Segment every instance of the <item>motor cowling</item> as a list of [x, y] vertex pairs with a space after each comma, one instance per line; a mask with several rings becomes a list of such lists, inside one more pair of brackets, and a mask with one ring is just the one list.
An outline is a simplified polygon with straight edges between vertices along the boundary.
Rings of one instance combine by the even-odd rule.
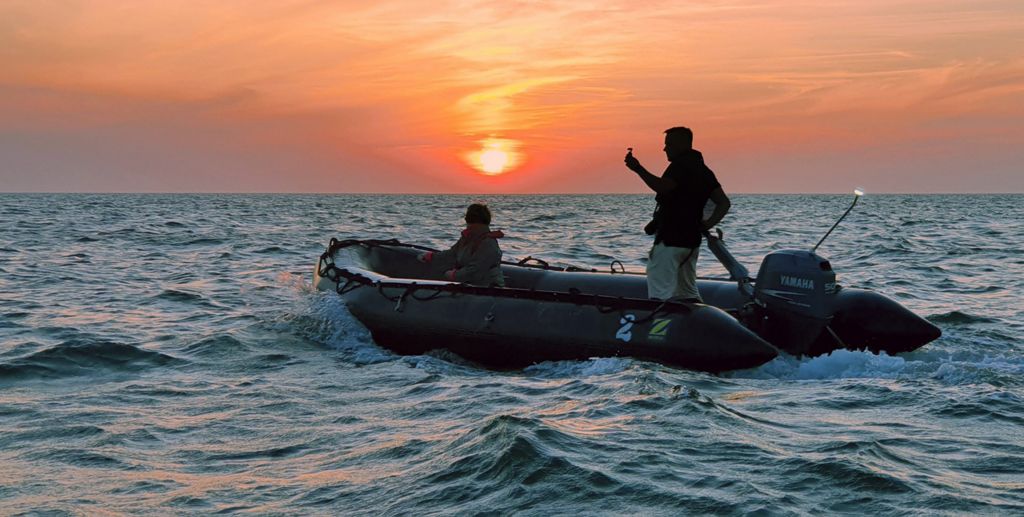
[[826, 328], [835, 310], [835, 297], [839, 289], [835, 274], [828, 260], [810, 251], [802, 250], [781, 250], [768, 254], [763, 260], [756, 279], [754, 297], [761, 309], [758, 323], [759, 334], [776, 346], [794, 355], [802, 355]]

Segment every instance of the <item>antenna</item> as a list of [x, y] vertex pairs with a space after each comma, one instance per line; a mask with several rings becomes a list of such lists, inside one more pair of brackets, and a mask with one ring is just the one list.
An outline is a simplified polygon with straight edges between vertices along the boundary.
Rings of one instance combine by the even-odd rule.
[[843, 215], [836, 222], [811, 250], [814, 253], [817, 249], [832, 232], [840, 223], [847, 216], [857, 203], [860, 198], [864, 195], [864, 189], [858, 187], [853, 190], [855, 196], [853, 202]]

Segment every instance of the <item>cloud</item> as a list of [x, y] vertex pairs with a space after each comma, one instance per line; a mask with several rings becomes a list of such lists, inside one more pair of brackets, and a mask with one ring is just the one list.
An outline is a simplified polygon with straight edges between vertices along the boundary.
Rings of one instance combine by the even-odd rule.
[[[426, 9], [422, 3], [303, 0], [270, 3], [71, 0], [57, 3], [12, 0], [0, 7], [0, 130], [17, 138], [48, 133], [87, 155], [89, 142], [110, 143], [121, 137], [163, 159], [168, 155], [235, 156], [240, 170], [302, 157], [311, 172], [300, 174], [296, 184], [317, 185], [316, 175], [334, 178], [348, 163], [382, 171], [378, 179], [356, 174], [346, 184], [358, 189], [426, 188], [506, 188], [506, 184], [484, 183], [458, 158], [488, 137], [516, 139], [525, 157], [515, 188], [543, 190], [578, 172], [601, 168], [601, 189], [614, 187], [622, 144], [657, 147], [661, 128], [682, 123], [696, 127], [700, 143], [742, 164], [765, 152], [798, 165], [800, 155], [827, 150], [838, 160], [877, 146], [947, 142], [954, 133], [966, 146], [982, 146], [1002, 157], [991, 162], [995, 168], [1021, 157], [1024, 66], [1018, 51], [1024, 44], [1024, 5], [1015, 0], [985, 0], [974, 2], [894, 0], [883, 5], [846, 0], [821, 2], [713, 0], [681, 2], [439, 0]], [[922, 150], [919, 162], [902, 154], [907, 183], [936, 165]], [[40, 155], [8, 146], [5, 151], [26, 165]], [[254, 188], [287, 189], [271, 173]], [[92, 158], [108, 157], [110, 167], [132, 167], [105, 150]], [[195, 176], [195, 190], [228, 183]], [[993, 171], [993, 188], [1007, 184], [1005, 170]], [[752, 175], [738, 184], [762, 188]]]

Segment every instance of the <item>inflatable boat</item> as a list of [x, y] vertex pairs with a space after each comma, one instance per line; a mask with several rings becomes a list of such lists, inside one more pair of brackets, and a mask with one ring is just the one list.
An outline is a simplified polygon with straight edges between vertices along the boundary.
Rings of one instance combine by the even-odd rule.
[[[501, 263], [506, 287], [484, 287], [437, 280], [443, 272], [417, 258], [431, 248], [389, 240], [332, 240], [315, 267], [314, 286], [321, 291], [334, 291], [344, 299], [350, 312], [369, 329], [376, 343], [402, 354], [417, 354], [443, 348], [488, 367], [517, 368], [543, 361], [629, 356], [701, 371], [715, 372], [756, 367], [785, 352], [795, 356], [824, 354], [841, 348], [894, 354], [916, 349], [941, 336], [938, 328], [893, 300], [875, 292], [840, 286], [829, 262], [812, 250], [779, 250], [766, 255], [755, 279], [731, 256], [720, 235], [707, 235], [708, 246], [731, 274], [728, 279], [699, 279], [698, 286], [704, 304], [647, 299], [646, 275], [626, 272], [619, 262], [604, 271], [575, 267], [555, 267], [534, 258]], [[359, 266], [345, 265], [338, 254], [351, 250]]]

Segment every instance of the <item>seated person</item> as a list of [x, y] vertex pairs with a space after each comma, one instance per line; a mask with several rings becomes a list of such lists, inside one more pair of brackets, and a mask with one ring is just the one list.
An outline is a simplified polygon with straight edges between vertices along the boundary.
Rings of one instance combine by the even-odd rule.
[[505, 235], [500, 231], [491, 231], [489, 227], [491, 220], [491, 213], [486, 205], [475, 203], [468, 207], [465, 215], [466, 227], [461, 233], [461, 237], [449, 250], [425, 253], [419, 256], [420, 261], [433, 264], [439, 269], [444, 270], [443, 279], [472, 285], [505, 287], [500, 265], [502, 254], [497, 240]]

